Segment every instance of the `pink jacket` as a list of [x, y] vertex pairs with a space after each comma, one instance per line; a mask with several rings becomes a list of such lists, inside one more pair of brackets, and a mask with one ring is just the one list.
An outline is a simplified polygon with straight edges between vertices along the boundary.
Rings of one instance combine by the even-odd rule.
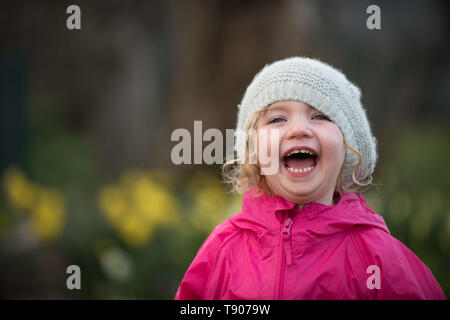
[[242, 211], [216, 227], [199, 250], [178, 288], [175, 299], [339, 299], [445, 299], [445, 295], [429, 268], [411, 251], [391, 235], [382, 217], [372, 211], [359, 193], [343, 193], [337, 205], [331, 206], [318, 203], [308, 203], [300, 211], [296, 205], [281, 197], [265, 195], [254, 198], [248, 190], [244, 197]]

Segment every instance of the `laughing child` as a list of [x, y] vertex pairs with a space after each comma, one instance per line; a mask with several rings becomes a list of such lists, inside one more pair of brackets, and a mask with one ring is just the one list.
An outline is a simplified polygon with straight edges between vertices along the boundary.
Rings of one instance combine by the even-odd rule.
[[242, 211], [216, 227], [199, 250], [178, 288], [174, 299], [445, 299], [444, 293], [428, 267], [411, 251], [391, 235], [382, 217], [372, 210], [358, 191], [363, 187], [370, 185], [377, 158], [376, 143], [360, 98], [360, 90], [339, 71], [327, 64], [311, 58], [292, 57], [267, 66], [257, 74], [247, 89], [239, 107], [236, 148], [238, 159], [223, 166], [224, 179], [232, 185], [234, 190], [244, 195]]

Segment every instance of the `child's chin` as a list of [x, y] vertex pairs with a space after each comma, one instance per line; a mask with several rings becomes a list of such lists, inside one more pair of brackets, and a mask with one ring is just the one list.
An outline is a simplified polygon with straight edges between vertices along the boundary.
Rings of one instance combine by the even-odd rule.
[[311, 183], [307, 183], [304, 181], [299, 181], [298, 179], [293, 181], [290, 179], [282, 179], [284, 180], [280, 180], [280, 183], [284, 188], [287, 191], [291, 194], [297, 196], [305, 196], [309, 194], [310, 194], [311, 190], [313, 190]]

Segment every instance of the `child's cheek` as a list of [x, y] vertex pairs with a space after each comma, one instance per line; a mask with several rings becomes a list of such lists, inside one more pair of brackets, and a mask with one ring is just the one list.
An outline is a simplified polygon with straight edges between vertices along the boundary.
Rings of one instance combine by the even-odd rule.
[[325, 148], [327, 158], [332, 162], [336, 162], [336, 166], [340, 168], [341, 165], [345, 156], [345, 147], [344, 143], [343, 136], [339, 128], [336, 126], [327, 136]]

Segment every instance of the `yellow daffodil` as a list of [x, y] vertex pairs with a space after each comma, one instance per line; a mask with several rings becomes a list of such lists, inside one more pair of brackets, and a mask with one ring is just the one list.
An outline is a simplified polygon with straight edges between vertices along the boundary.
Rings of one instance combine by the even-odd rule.
[[34, 199], [37, 191], [37, 187], [32, 183], [28, 181], [23, 171], [16, 167], [12, 166], [5, 171], [4, 176], [4, 184], [8, 198], [14, 206], [20, 210], [28, 210], [32, 208]]
[[38, 194], [36, 203], [31, 211], [32, 225], [36, 233], [41, 240], [48, 241], [52, 240], [59, 236], [64, 226], [65, 208], [63, 197], [60, 193], [56, 191], [40, 190]]
[[102, 188], [99, 194], [98, 200], [100, 208], [116, 227], [124, 240], [124, 241], [133, 246], [142, 246], [150, 240], [153, 233], [158, 227], [176, 222], [178, 209], [177, 200], [164, 186], [156, 182], [152, 179], [152, 175], [138, 170], [128, 170], [122, 174], [117, 185], [110, 185]]

